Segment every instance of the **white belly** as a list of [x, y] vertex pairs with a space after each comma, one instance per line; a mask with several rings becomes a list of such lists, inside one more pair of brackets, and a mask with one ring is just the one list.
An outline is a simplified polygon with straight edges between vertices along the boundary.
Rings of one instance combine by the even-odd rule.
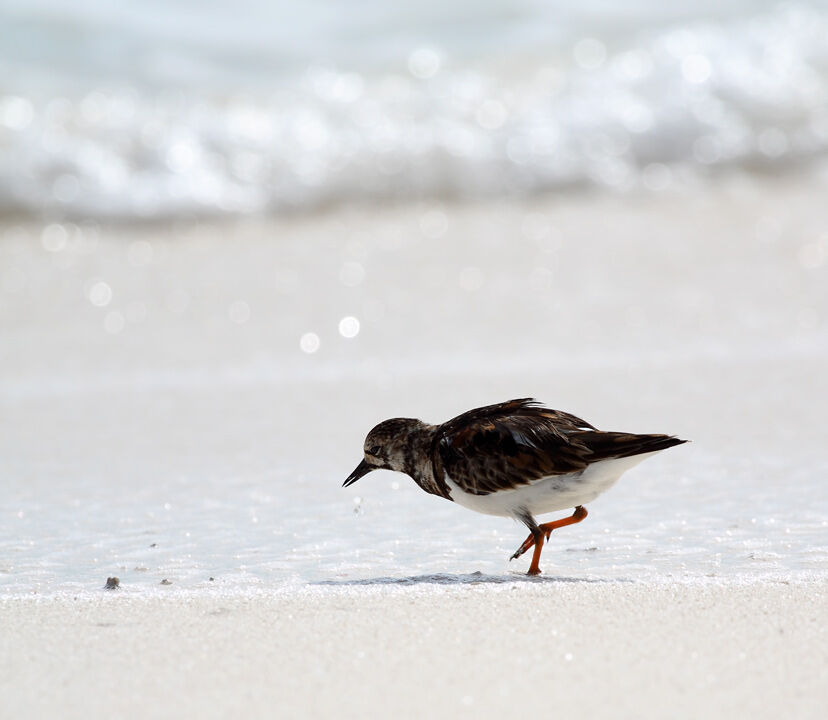
[[548, 476], [517, 488], [484, 495], [475, 495], [464, 492], [446, 475], [445, 480], [450, 490], [451, 499], [459, 505], [485, 514], [514, 517], [526, 511], [534, 516], [587, 504], [611, 487], [625, 471], [660, 451], [623, 458], [617, 458], [600, 461], [589, 465], [584, 471], [563, 475]]

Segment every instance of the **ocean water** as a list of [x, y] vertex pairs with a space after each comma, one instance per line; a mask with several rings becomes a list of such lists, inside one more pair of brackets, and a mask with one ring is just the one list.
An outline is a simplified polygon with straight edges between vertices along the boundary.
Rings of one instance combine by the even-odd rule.
[[346, 201], [370, 203], [410, 199], [509, 197], [581, 187], [599, 187], [619, 192], [700, 183], [712, 175], [745, 170], [777, 171], [797, 164], [823, 174], [828, 132], [828, 2], [656, 2], [652, 0], [563, 2], [487, 0], [480, 2], [423, 2], [404, 7], [371, 0], [342, 4], [327, 0], [302, 3], [262, 0], [202, 4], [186, 0], [112, 3], [105, 0], [1, 0], [0, 5], [0, 209], [69, 218], [157, 218], [310, 209]]
[[419, 583], [522, 582], [530, 558], [507, 562], [527, 532], [510, 519], [482, 516], [424, 493], [404, 476], [378, 471], [345, 490], [340, 485], [360, 459], [364, 436], [375, 423], [388, 417], [411, 416], [437, 423], [477, 405], [531, 395], [610, 430], [672, 433], [693, 441], [642, 463], [590, 506], [586, 521], [555, 533], [542, 558], [543, 582], [800, 582], [828, 576], [828, 503], [824, 416], [828, 387], [828, 226], [824, 210], [825, 186], [787, 180], [626, 197], [590, 193], [554, 200], [355, 210], [259, 221], [93, 225], [17, 219], [0, 227], [0, 595], [101, 593], [107, 577], [118, 576], [124, 593], [251, 592], [346, 584], [386, 587]]
[[[274, 408], [281, 402], [300, 408], [302, 397], [315, 403], [336, 393], [335, 385], [302, 384], [300, 393], [291, 393], [280, 383], [255, 383], [249, 388], [177, 389], [151, 392], [70, 393], [41, 402], [5, 402], [26, 430], [12, 430], [4, 441], [0, 577], [0, 595], [96, 594], [111, 575], [119, 578], [126, 593], [281, 591], [316, 586], [384, 586], [525, 581], [530, 554], [510, 563], [508, 559], [527, 534], [523, 525], [509, 519], [483, 516], [422, 492], [407, 476], [377, 471], [347, 490], [339, 486], [360, 458], [362, 436], [376, 420], [363, 411], [352, 421], [356, 393], [348, 393], [349, 402], [329, 403], [331, 413], [349, 423], [346, 430], [307, 412], [291, 415], [316, 437], [312, 441], [290, 427], [288, 418]], [[691, 444], [648, 460], [622, 477], [617, 486], [589, 505], [590, 515], [580, 524], [554, 532], [542, 555], [543, 582], [790, 582], [823, 579], [828, 575], [828, 500], [824, 491], [825, 460], [805, 448], [793, 459], [774, 444], [760, 451], [758, 443], [729, 447], [708, 427]], [[412, 393], [449, 392], [452, 384], [431, 379], [399, 394], [398, 407], [412, 408]], [[642, 428], [641, 421], [628, 412], [622, 429]], [[672, 417], [651, 428], [673, 431], [679, 422]], [[674, 399], [693, 414], [688, 395], [678, 392]], [[40, 442], [25, 437], [41, 428]], [[447, 419], [437, 410], [428, 419]], [[726, 436], [726, 424], [714, 428]]]

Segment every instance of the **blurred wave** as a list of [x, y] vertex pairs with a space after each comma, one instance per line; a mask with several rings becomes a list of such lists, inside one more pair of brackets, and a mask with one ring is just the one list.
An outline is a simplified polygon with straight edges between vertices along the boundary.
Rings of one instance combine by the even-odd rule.
[[576, 186], [599, 186], [621, 191], [641, 187], [658, 189], [735, 168], [770, 169], [823, 159], [828, 145], [828, 3], [710, 2], [659, 4], [653, 0], [562, 2], [425, 2], [409, 8], [368, 0], [343, 5], [327, 0], [297, 4], [252, 0], [209, 6], [189, 0], [139, 3], [84, 0], [71, 6], [57, 0], [0, 0], [0, 210], [88, 217], [161, 217], [180, 214], [242, 213], [318, 206], [348, 200], [511, 196]]

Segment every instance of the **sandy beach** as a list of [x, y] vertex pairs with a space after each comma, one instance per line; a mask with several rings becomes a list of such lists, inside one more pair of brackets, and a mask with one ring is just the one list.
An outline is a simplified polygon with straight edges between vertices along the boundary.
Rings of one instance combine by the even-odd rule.
[[584, 582], [576, 578], [500, 583], [481, 575], [471, 584], [426, 579], [390, 586], [380, 582], [241, 596], [174, 592], [142, 598], [116, 591], [94, 598], [0, 599], [3, 714], [12, 717], [104, 718], [115, 714], [134, 718], [227, 717], [456, 717], [501, 718], [521, 714], [613, 718], [822, 718], [828, 697], [828, 608], [825, 582], [741, 584], [644, 584], [633, 582]]

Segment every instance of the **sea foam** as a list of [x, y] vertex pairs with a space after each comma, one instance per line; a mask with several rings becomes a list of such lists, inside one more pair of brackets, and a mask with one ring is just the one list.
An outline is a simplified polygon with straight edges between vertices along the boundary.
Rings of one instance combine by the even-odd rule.
[[181, 2], [135, 10], [127, 22], [98, 0], [88, 0], [73, 8], [33, 15], [23, 3], [7, 3], [0, 44], [0, 208], [69, 216], [141, 218], [313, 208], [340, 201], [370, 202], [413, 198], [509, 196], [594, 185], [620, 191], [641, 187], [658, 190], [729, 169], [773, 168], [823, 157], [828, 144], [828, 14], [824, 3], [802, 5], [683, 3], [665, 10], [650, 2], [634, 2], [621, 13], [600, 3], [510, 4], [490, 2], [464, 10], [427, 6], [409, 13], [369, 1], [345, 17], [331, 2], [298, 11], [284, 4], [247, 0], [236, 14], [223, 7], [201, 10], [195, 18]]

